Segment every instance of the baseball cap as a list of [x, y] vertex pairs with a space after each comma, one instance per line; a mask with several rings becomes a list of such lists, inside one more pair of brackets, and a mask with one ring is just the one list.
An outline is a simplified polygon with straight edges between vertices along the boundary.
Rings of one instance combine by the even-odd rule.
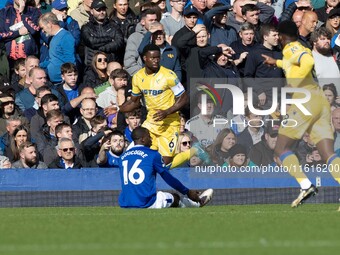
[[107, 7], [104, 1], [100, 0], [94, 0], [91, 5], [91, 9], [92, 8], [96, 10], [97, 10], [104, 7], [107, 8]]
[[247, 156], [247, 151], [245, 147], [243, 145], [239, 144], [235, 144], [234, 146], [230, 148], [229, 153], [230, 158], [231, 158], [238, 154], [243, 154]]
[[196, 14], [198, 17], [200, 13], [199, 12], [193, 5], [190, 5], [184, 9], [183, 14], [185, 16], [187, 16], [191, 14]]
[[334, 16], [340, 16], [340, 8], [335, 8], [331, 10], [328, 15], [328, 19]]
[[68, 8], [67, 1], [68, 0], [54, 0], [52, 3], [52, 8], [57, 9], [55, 10], [60, 10]]

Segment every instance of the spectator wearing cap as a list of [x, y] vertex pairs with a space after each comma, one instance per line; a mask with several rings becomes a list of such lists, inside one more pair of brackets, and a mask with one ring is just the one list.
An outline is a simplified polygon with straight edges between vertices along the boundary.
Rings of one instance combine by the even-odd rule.
[[45, 13], [40, 17], [39, 21], [39, 25], [45, 34], [53, 36], [49, 44], [48, 59], [39, 65], [47, 70], [51, 83], [57, 84], [62, 82], [61, 73], [61, 64], [69, 62], [76, 64], [75, 42], [74, 38], [70, 32], [60, 27], [58, 19], [56, 15], [52, 13]]
[[249, 155], [250, 160], [256, 164], [258, 166], [266, 166], [275, 164], [274, 157], [274, 150], [276, 143], [278, 134], [279, 126], [277, 125], [272, 125], [272, 123], [269, 123], [266, 129], [261, 141], [253, 146], [250, 151], [248, 157]]
[[228, 17], [227, 15], [228, 11], [231, 7], [230, 5], [216, 4], [213, 8], [204, 15], [204, 23], [206, 26], [210, 35], [209, 41], [211, 46], [216, 46], [222, 43], [230, 46], [232, 42], [236, 41], [238, 38], [237, 31], [232, 27], [227, 24]]
[[29, 123], [28, 121], [23, 115], [19, 108], [15, 105], [14, 98], [12, 95], [6, 93], [2, 93], [0, 96], [0, 136], [1, 136], [7, 131], [6, 127], [7, 125], [6, 121], [10, 118], [13, 117], [20, 118], [22, 123], [28, 125]]
[[149, 44], [154, 44], [158, 46], [161, 50], [161, 56], [160, 65], [165, 67], [173, 71], [177, 76], [180, 81], [182, 78], [182, 73], [178, 53], [176, 48], [168, 44], [168, 43], [165, 39], [165, 33], [164, 28], [162, 24], [158, 22], [154, 22], [150, 27], [149, 31], [145, 35], [138, 49], [140, 56], [142, 56], [144, 47]]
[[102, 52], [106, 53], [108, 62], [115, 61], [122, 63], [125, 44], [124, 43], [124, 37], [121, 31], [114, 21], [108, 19], [106, 3], [101, 0], [94, 0], [91, 5], [91, 13], [90, 18], [88, 23], [82, 26], [81, 33], [81, 39], [85, 47], [85, 57], [84, 61], [86, 65], [90, 65], [93, 57], [96, 52]]
[[185, 24], [182, 28], [175, 33], [172, 39], [172, 46], [176, 47], [179, 51], [180, 55], [180, 60], [182, 72], [182, 83], [186, 82], [185, 77], [186, 79], [186, 59], [188, 56], [191, 48], [196, 46], [196, 37], [192, 37], [189, 42], [188, 40], [186, 43], [188, 47], [187, 48], [179, 49], [179, 41], [182, 37], [190, 32], [192, 32], [192, 29], [196, 26], [199, 14], [198, 10], [192, 5], [190, 5], [184, 9], [183, 13]]
[[264, 133], [264, 129], [262, 126], [263, 123], [262, 116], [255, 114], [250, 111], [248, 107], [246, 107], [245, 112], [246, 121], [244, 122], [246, 127], [238, 136], [237, 139], [238, 143], [243, 145], [246, 149], [248, 153], [252, 147], [256, 144], [260, 142]]
[[312, 54], [315, 61], [314, 68], [315, 74], [319, 81], [321, 86], [326, 83], [329, 83], [329, 79], [327, 82], [327, 78], [332, 78], [337, 85], [340, 86], [339, 82], [336, 80], [340, 78], [340, 74], [338, 66], [333, 56], [333, 52], [330, 43], [331, 37], [331, 33], [326, 27], [321, 27], [312, 32], [310, 39], [313, 46]]
[[339, 0], [326, 0], [324, 6], [315, 10], [316, 13], [318, 17], [319, 21], [324, 22], [326, 22], [327, 18], [328, 18], [330, 13], [333, 9], [338, 8], [340, 7], [339, 4]]
[[235, 144], [229, 151], [229, 155], [230, 155], [226, 162], [222, 165], [225, 166], [235, 167], [250, 166], [255, 166], [254, 162], [253, 162], [248, 158], [246, 149], [243, 145], [239, 144]]
[[59, 23], [60, 27], [65, 29], [69, 31], [75, 39], [75, 44], [77, 48], [80, 43], [80, 30], [79, 25], [77, 21], [67, 14], [69, 7], [68, 9], [68, 4], [67, 0], [54, 0], [52, 3], [52, 13], [53, 13], [57, 16]]
[[340, 27], [340, 8], [337, 8], [333, 9], [329, 12], [325, 27], [331, 32], [331, 36], [333, 37], [338, 31]]
[[75, 9], [71, 11], [70, 16], [78, 22], [80, 28], [89, 21], [91, 8], [91, 3], [92, 5], [93, 0], [83, 0]]
[[171, 10], [171, 14], [161, 20], [162, 25], [163, 24], [167, 42], [172, 45], [172, 39], [175, 33], [185, 25], [184, 17], [183, 16], [183, 12], [186, 2], [186, 0], [170, 0]]

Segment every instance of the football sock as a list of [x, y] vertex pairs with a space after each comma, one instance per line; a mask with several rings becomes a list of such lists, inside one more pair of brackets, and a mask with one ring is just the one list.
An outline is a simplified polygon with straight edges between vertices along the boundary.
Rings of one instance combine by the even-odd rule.
[[179, 203], [179, 207], [183, 208], [186, 207], [200, 207], [200, 203], [199, 202], [195, 202], [190, 199], [186, 197], [181, 197]]
[[305, 174], [302, 170], [298, 159], [296, 155], [291, 151], [287, 151], [280, 156], [280, 160], [281, 160], [283, 166], [287, 168], [290, 174], [291, 175], [295, 178], [300, 185], [302, 189], [308, 189], [311, 185], [311, 183]]
[[326, 163], [327, 163], [329, 171], [332, 175], [335, 180], [340, 184], [340, 158], [335, 154], [328, 158]]

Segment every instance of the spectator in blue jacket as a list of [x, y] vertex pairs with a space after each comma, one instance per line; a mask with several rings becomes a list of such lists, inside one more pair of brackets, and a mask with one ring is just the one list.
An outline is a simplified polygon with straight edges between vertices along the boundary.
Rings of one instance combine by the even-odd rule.
[[49, 55], [47, 60], [41, 63], [41, 67], [46, 68], [51, 82], [55, 84], [62, 82], [61, 73], [61, 64], [69, 62], [74, 64], [76, 63], [75, 50], [75, 40], [70, 32], [60, 27], [59, 22], [56, 15], [52, 13], [46, 13], [41, 16], [39, 20], [39, 25], [46, 34], [54, 36], [53, 37], [50, 42], [49, 47]]
[[[74, 38], [75, 40], [75, 45], [76, 49], [79, 46], [81, 37], [80, 36], [81, 33], [80, 30], [78, 22], [70, 16], [67, 15], [68, 9], [67, 0], [54, 0], [52, 3], [52, 12], [56, 15], [59, 22], [59, 26], [64, 29], [70, 32]], [[48, 57], [48, 46], [51, 39], [51, 36], [47, 36], [42, 32], [41, 33], [40, 46], [41, 44], [40, 52], [40, 62], [44, 62]]]

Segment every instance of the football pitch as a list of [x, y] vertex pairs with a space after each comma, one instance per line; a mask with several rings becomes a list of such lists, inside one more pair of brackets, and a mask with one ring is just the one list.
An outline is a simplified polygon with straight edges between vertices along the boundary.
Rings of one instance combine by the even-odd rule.
[[166, 254], [185, 255], [210, 254], [243, 254], [259, 255], [268, 254], [309, 254], [338, 254], [340, 250], [340, 215], [337, 204], [307, 204], [293, 210], [287, 205], [216, 206], [208, 206], [203, 208], [189, 209], [136, 210], [113, 207], [41, 208], [0, 208], [0, 254], [4, 255], [11, 254], [37, 255], [42, 254], [82, 255], [93, 254], [97, 255], [114, 254], [124, 255], [133, 254], [160, 255]]

